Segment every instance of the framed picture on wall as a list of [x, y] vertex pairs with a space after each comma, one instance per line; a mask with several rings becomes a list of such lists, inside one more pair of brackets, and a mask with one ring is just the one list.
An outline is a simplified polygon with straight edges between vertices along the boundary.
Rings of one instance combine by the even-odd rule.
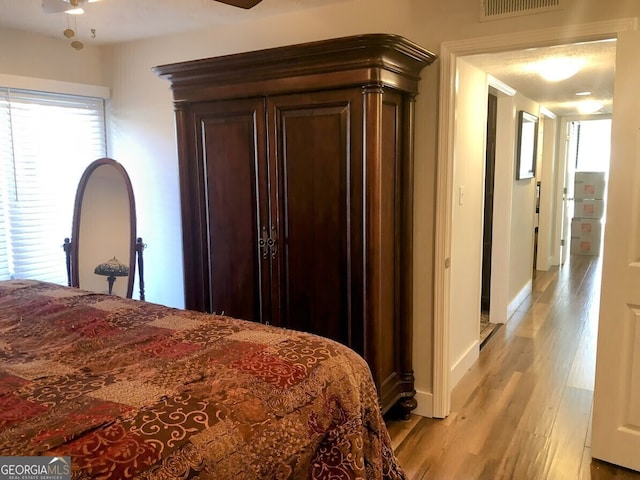
[[538, 117], [525, 111], [520, 110], [518, 114], [518, 134], [516, 176], [516, 180], [534, 178], [535, 174], [537, 147]]

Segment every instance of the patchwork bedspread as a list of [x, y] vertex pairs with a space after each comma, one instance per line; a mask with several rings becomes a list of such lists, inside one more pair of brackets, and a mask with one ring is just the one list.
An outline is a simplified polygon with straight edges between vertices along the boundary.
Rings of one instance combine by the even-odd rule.
[[140, 479], [404, 479], [404, 475], [393, 454], [368, 366], [356, 353], [337, 343], [317, 336], [225, 317], [177, 309], [40, 282], [23, 280], [0, 282], [0, 456], [71, 456], [73, 478]]

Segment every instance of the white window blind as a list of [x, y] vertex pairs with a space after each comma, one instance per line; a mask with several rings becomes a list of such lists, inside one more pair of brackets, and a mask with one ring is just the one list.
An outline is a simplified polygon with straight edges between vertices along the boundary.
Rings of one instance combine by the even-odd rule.
[[62, 246], [65, 237], [70, 237], [75, 195], [79, 180], [84, 170], [93, 160], [106, 156], [106, 142], [103, 98], [97, 98], [0, 88], [0, 170], [2, 177], [0, 188], [0, 279], [27, 278], [66, 284], [65, 256]]

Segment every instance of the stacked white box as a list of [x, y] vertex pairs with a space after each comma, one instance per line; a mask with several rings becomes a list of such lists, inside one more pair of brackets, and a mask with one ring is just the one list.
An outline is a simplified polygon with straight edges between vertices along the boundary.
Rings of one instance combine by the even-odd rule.
[[574, 215], [576, 218], [580, 218], [601, 219], [604, 214], [604, 199], [580, 199], [576, 198], [574, 201]]
[[576, 172], [574, 180], [574, 199], [599, 199], [601, 200], [605, 198], [606, 180], [605, 172]]
[[602, 234], [602, 224], [600, 219], [582, 218], [573, 218], [571, 225], [571, 245], [570, 252], [585, 255], [598, 255], [600, 250]]
[[574, 184], [574, 215], [571, 226], [571, 242], [570, 251], [577, 254], [588, 255], [599, 255], [602, 236], [602, 221], [605, 211], [605, 205], [604, 201], [606, 188], [606, 176], [604, 172], [576, 172]]

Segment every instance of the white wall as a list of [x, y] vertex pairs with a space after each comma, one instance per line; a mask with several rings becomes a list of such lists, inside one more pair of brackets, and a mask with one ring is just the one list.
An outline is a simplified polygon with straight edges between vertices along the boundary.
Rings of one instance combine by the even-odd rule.
[[[494, 212], [492, 238], [492, 255], [490, 317], [491, 323], [506, 323], [515, 309], [530, 292], [533, 269], [533, 258], [535, 218], [535, 192], [536, 178], [516, 181], [517, 131], [518, 110], [525, 110], [537, 116], [539, 108], [537, 104], [518, 93], [514, 96], [501, 95], [498, 97], [495, 171], [494, 188]], [[539, 144], [538, 153], [543, 145]]]
[[[533, 259], [535, 216], [535, 196], [536, 178], [514, 180], [511, 202], [512, 206], [511, 219], [511, 241], [509, 260], [509, 286], [508, 297], [510, 302], [508, 316], [513, 312], [525, 297], [531, 292], [533, 268]], [[539, 117], [539, 106], [535, 103], [519, 94], [513, 96], [514, 102], [512, 129], [517, 146], [517, 116], [520, 109]], [[515, 162], [515, 150], [511, 160]]]
[[538, 170], [539, 174], [538, 178], [541, 183], [540, 208], [538, 223], [539, 227], [538, 234], [538, 244], [536, 269], [546, 271], [554, 264], [553, 249], [557, 240], [555, 235], [556, 218], [561, 213], [556, 199], [557, 195], [557, 182], [556, 175], [560, 173], [557, 151], [558, 133], [558, 119], [540, 115], [540, 122], [541, 134], [543, 139], [539, 166]]
[[492, 254], [490, 304], [490, 322], [495, 323], [506, 323], [508, 319], [508, 307], [511, 301], [509, 290], [511, 251], [511, 222], [513, 206], [512, 202], [515, 174], [515, 164], [514, 157], [516, 149], [515, 112], [515, 106], [513, 97], [502, 95], [498, 97], [495, 164], [493, 224], [492, 237]]
[[458, 93], [455, 106], [456, 124], [454, 135], [455, 169], [453, 175], [454, 192], [452, 218], [451, 283], [455, 286], [450, 305], [451, 325], [450, 347], [451, 385], [455, 385], [477, 358], [479, 350], [479, 338], [483, 225], [484, 185], [486, 130], [488, 86], [486, 73], [473, 66], [461, 59], [457, 66], [457, 79]]
[[147, 246], [144, 252], [145, 286], [146, 300], [180, 308], [184, 307], [181, 222], [178, 170], [172, 100], [168, 84], [158, 79], [151, 69], [154, 55], [147, 49], [124, 45], [117, 48], [119, 53], [115, 59], [113, 50], [107, 49], [108, 64], [112, 75], [113, 95], [110, 104], [109, 136], [112, 156], [123, 164], [129, 173], [136, 199], [137, 217], [137, 232]]
[[108, 86], [105, 77], [101, 48], [87, 46], [81, 51], [77, 51], [70, 47], [68, 41], [33, 35], [19, 31], [0, 28], [0, 74], [30, 77], [77, 83]]

